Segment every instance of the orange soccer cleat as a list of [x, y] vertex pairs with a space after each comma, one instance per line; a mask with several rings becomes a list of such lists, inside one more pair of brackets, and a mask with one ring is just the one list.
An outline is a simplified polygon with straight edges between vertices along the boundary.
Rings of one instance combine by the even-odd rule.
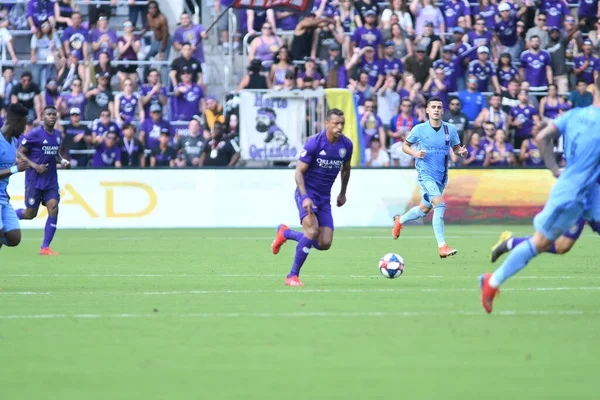
[[45, 247], [47, 248], [41, 248], [40, 251], [39, 255], [50, 256], [57, 256], [60, 254], [57, 252], [52, 251], [49, 247]]
[[491, 313], [493, 304], [494, 297], [498, 294], [499, 296], [500, 291], [498, 288], [494, 288], [489, 285], [489, 281], [492, 275], [491, 273], [487, 273], [480, 276], [480, 283], [482, 291], [481, 296], [481, 301], [484, 308], [486, 312]]
[[396, 215], [395, 217], [394, 215], [394, 227], [392, 231], [392, 235], [395, 241], [396, 240], [399, 238], [401, 231], [403, 227], [402, 223], [399, 221], [401, 220], [401, 216], [400, 215]]
[[444, 258], [455, 255], [457, 252], [457, 250], [453, 249], [446, 244], [442, 245], [444, 246], [438, 248], [440, 258]]
[[289, 229], [287, 225], [283, 224], [282, 224], [278, 226], [277, 230], [276, 237], [272, 244], [272, 253], [276, 255], [277, 254], [278, 254], [282, 245], [286, 243], [287, 239], [285, 237], [283, 232]]
[[285, 281], [285, 285], [292, 286], [304, 286], [304, 284], [300, 281], [298, 276], [297, 275], [293, 275], [295, 276], [287, 277]]

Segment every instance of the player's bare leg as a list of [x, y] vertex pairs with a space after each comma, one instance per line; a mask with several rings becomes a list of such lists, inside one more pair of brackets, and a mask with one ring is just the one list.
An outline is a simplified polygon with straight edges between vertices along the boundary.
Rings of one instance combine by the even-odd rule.
[[[3, 239], [3, 244], [9, 247], [15, 247], [19, 245], [21, 241], [22, 237], [21, 236], [21, 231], [20, 229], [16, 229], [4, 233], [3, 235], [4, 241]], [[0, 235], [1, 238], [3, 236], [1, 235]]]
[[307, 258], [311, 247], [318, 246], [319, 232], [319, 226], [317, 218], [314, 213], [310, 213], [303, 218], [302, 223], [304, 233], [302, 237], [298, 242], [293, 264], [289, 273], [284, 283], [289, 286], [303, 286], [303, 283], [299, 279], [300, 270]]
[[446, 244], [444, 232], [445, 230], [444, 220], [444, 216], [446, 205], [442, 196], [441, 195], [433, 198], [431, 202], [433, 206], [434, 214], [432, 224], [436, 239], [438, 243], [438, 251], [440, 258], [444, 258], [455, 255], [457, 252], [457, 250], [452, 248]]
[[333, 241], [334, 232], [333, 228], [322, 226], [319, 231], [318, 242], [318, 246], [312, 246], [316, 249], [322, 251], [326, 251], [330, 249]]

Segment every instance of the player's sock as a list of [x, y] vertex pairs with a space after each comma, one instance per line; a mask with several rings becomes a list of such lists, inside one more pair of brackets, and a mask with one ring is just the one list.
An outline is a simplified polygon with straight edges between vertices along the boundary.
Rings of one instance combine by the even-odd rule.
[[313, 240], [310, 239], [303, 235], [301, 239], [298, 242], [295, 255], [293, 264], [289, 274], [288, 278], [292, 276], [298, 276], [303, 265], [307, 258], [311, 248]]
[[442, 247], [445, 243], [445, 239], [444, 232], [445, 228], [444, 223], [444, 215], [446, 207], [444, 202], [434, 205], [434, 215], [432, 221], [433, 228], [436, 239], [438, 243], [438, 247]]
[[496, 288], [500, 286], [505, 280], [514, 275], [527, 265], [531, 259], [538, 255], [538, 252], [533, 243], [532, 239], [527, 239], [527, 241], [522, 243], [515, 247], [500, 267], [494, 272], [489, 281], [491, 287]]
[[318, 239], [316, 240], [312, 240], [311, 244], [313, 249], [314, 247], [315, 249], [320, 251], [321, 250], [318, 243]]
[[419, 206], [415, 206], [403, 215], [401, 216], [400, 220], [401, 224], [405, 224], [407, 222], [422, 218], [427, 215], [420, 208]]
[[283, 232], [284, 237], [288, 240], [293, 240], [297, 242], [299, 242], [302, 237], [303, 237], [303, 233], [301, 232], [295, 231], [291, 229], [288, 229]]
[[19, 220], [22, 220], [23, 218], [23, 213], [24, 209], [17, 209], [16, 212], [16, 214]]
[[49, 216], [47, 219], [44, 232], [44, 238], [42, 246], [42, 248], [46, 248], [50, 246], [50, 244], [52, 241], [56, 231], [57, 221], [57, 217], [53, 217]]
[[[518, 237], [510, 238], [507, 242], [507, 246], [508, 250], [511, 250], [517, 246], [521, 243], [526, 241], [532, 237], [530, 236], [528, 237]], [[548, 253], [556, 254], [556, 247], [554, 242], [551, 247], [545, 252]]]

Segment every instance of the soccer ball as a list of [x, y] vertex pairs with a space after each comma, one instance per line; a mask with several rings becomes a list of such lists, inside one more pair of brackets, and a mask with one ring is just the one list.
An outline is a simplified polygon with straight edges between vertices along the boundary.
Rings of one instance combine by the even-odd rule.
[[398, 278], [402, 275], [404, 268], [404, 262], [403, 258], [399, 255], [394, 253], [388, 253], [381, 258], [379, 262], [379, 269], [382, 275], [387, 278], [392, 279]]

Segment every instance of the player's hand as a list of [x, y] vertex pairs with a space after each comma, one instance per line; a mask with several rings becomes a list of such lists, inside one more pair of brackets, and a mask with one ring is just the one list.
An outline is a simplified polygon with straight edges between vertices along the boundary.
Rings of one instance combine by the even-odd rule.
[[427, 152], [424, 150], [418, 150], [416, 153], [415, 157], [421, 159], [423, 159], [425, 156]]
[[338, 207], [342, 207], [346, 202], [346, 195], [344, 194], [339, 194], [337, 198], [337, 205]]
[[316, 208], [313, 202], [310, 198], [309, 199], [308, 197], [303, 200], [302, 205], [303, 208], [309, 215], [313, 213], [314, 210], [316, 210]]
[[69, 160], [63, 159], [61, 160], [61, 164], [64, 168], [69, 169], [71, 168], [71, 164]]
[[33, 167], [38, 174], [44, 174], [47, 172], [48, 168], [48, 164], [37, 164]]
[[16, 165], [18, 170], [18, 172], [22, 172], [28, 169], [29, 168], [29, 164], [24, 160], [20, 159], [22, 160], [18, 160]]
[[458, 151], [457, 154], [462, 157], [466, 157], [468, 154], [468, 152], [465, 146], [461, 146]]

